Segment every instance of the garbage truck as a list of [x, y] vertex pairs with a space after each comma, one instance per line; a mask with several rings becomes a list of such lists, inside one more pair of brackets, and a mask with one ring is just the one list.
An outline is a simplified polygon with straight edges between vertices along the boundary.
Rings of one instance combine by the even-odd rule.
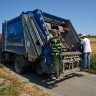
[[56, 29], [61, 36], [62, 38], [63, 43], [61, 55], [62, 55], [62, 70], [66, 75], [66, 73], [76, 71], [78, 68], [78, 66], [82, 59], [81, 56], [82, 56], [82, 52], [78, 50], [75, 49], [75, 48], [80, 40], [80, 39], [71, 22], [69, 19], [64, 19], [60, 17], [55, 16], [42, 11], [43, 10], [37, 9], [36, 10], [24, 12], [22, 12], [19, 16], [12, 19], [8, 21], [6, 19], [2, 25], [2, 38], [0, 42], [2, 42], [2, 45], [0, 49], [0, 62], [14, 62], [14, 66], [15, 70], [18, 74], [20, 74], [28, 72], [32, 70], [34, 70], [40, 73], [45, 73], [50, 74], [53, 72], [54, 74], [54, 68], [52, 64], [51, 53], [51, 48], [50, 44], [46, 42], [46, 37], [49, 36], [50, 36], [51, 39], [51, 31], [52, 29]]

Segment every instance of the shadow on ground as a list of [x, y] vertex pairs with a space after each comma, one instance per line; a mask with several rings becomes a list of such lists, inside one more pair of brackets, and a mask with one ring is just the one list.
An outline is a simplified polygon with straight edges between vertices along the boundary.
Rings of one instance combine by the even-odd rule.
[[[29, 79], [30, 82], [43, 87], [49, 89], [51, 89], [55, 87], [58, 87], [58, 83], [62, 82], [63, 81], [67, 80], [71, 78], [78, 77], [79, 78], [83, 76], [84, 75], [74, 73], [67, 75], [62, 78], [58, 81], [54, 81], [50, 79], [48, 74], [41, 74], [34, 72], [29, 72], [31, 73], [22, 74], [21, 76], [25, 77], [25, 78]], [[5, 66], [6, 67], [14, 72], [15, 72], [14, 65], [13, 63], [8, 63], [10, 64], [4, 64]]]

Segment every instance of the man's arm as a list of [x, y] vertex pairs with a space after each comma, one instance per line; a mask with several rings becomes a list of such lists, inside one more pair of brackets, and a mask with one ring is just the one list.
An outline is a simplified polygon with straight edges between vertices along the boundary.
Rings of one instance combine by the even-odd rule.
[[76, 50], [79, 46], [80, 48], [84, 42], [83, 38], [80, 43], [79, 41], [79, 43], [76, 47]]
[[80, 42], [76, 47], [76, 49], [79, 47], [83, 46], [82, 45]]

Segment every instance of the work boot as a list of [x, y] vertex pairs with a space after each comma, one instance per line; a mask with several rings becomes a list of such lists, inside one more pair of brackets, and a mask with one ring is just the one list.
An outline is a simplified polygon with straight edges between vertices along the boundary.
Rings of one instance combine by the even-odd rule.
[[84, 69], [84, 71], [88, 71], [88, 69]]
[[54, 77], [51, 77], [51, 79], [56, 80], [56, 79], [55, 75]]
[[56, 78], [56, 81], [59, 81], [61, 78], [61, 76], [60, 76]]

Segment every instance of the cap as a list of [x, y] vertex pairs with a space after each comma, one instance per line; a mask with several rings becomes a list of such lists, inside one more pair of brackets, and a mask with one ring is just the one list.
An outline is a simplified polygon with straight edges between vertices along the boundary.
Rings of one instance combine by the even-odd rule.
[[87, 37], [85, 36], [87, 35], [83, 34], [79, 37]]

